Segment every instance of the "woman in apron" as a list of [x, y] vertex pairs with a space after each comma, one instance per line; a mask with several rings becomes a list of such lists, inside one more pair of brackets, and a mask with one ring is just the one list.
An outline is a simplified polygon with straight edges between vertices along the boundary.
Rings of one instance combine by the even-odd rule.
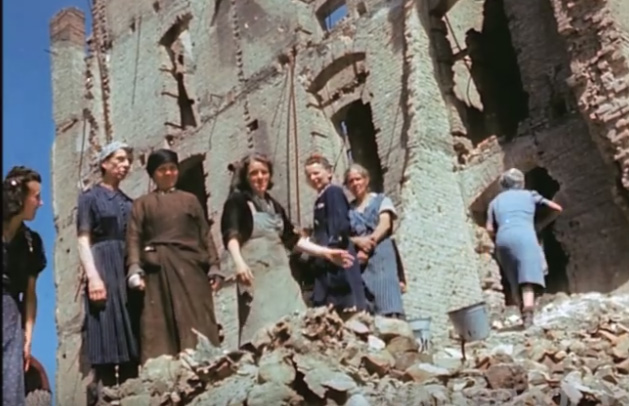
[[327, 248], [312, 243], [298, 233], [288, 217], [285, 210], [268, 192], [272, 187], [273, 164], [269, 159], [259, 153], [244, 157], [236, 169], [236, 182], [224, 206], [221, 222], [221, 229], [225, 246], [229, 252], [235, 268], [238, 281], [239, 345], [243, 346], [250, 342], [258, 330], [294, 312], [303, 311], [306, 307], [298, 284], [291, 274], [287, 250], [297, 249], [340, 267], [352, 265], [354, 258], [344, 250]]

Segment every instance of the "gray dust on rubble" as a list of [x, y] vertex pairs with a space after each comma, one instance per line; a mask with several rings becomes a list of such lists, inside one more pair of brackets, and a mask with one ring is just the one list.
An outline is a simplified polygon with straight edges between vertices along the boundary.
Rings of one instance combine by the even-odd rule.
[[290, 316], [258, 332], [250, 349], [225, 352], [212, 347], [206, 338], [201, 336], [197, 348], [183, 353], [177, 358], [165, 356], [147, 361], [139, 378], [128, 381], [108, 394], [100, 403], [127, 406], [260, 406], [275, 405], [340, 406], [457, 405], [629, 405], [629, 296], [582, 295], [570, 297], [562, 296], [544, 306], [536, 316], [536, 326], [524, 332], [493, 331], [488, 340], [467, 345], [467, 360], [463, 362], [459, 345], [454, 340], [428, 353], [422, 353], [408, 324], [400, 320], [358, 315], [344, 321], [335, 313], [325, 308], [308, 309], [304, 314]]

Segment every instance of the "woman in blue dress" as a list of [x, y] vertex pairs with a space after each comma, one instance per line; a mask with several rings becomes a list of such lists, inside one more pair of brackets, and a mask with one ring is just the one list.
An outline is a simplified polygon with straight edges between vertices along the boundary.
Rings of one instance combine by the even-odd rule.
[[[332, 167], [327, 159], [319, 155], [313, 155], [305, 161], [305, 171], [309, 185], [318, 192], [314, 205], [314, 218], [312, 240], [319, 245], [347, 250], [351, 255], [356, 256], [356, 248], [350, 239], [351, 229], [349, 218], [349, 203], [342, 188], [331, 183], [332, 177]], [[340, 312], [363, 311], [368, 310], [368, 300], [371, 296], [363, 282], [359, 263], [356, 259], [351, 267], [345, 268], [326, 261], [316, 259], [313, 266], [316, 270], [315, 282], [312, 297], [312, 302], [314, 306], [331, 305]]]
[[99, 390], [100, 385], [111, 386], [116, 384], [116, 368], [119, 368], [119, 381], [135, 376], [137, 369], [138, 348], [129, 313], [126, 283], [125, 244], [127, 222], [133, 201], [119, 189], [119, 185], [129, 172], [132, 158], [132, 149], [122, 142], [113, 142], [103, 148], [99, 156], [102, 177], [100, 182], [81, 194], [78, 199], [77, 222], [77, 233], [79, 257], [84, 272], [87, 291], [85, 297], [86, 318], [84, 328], [88, 359], [94, 371], [94, 381], [91, 386], [90, 396], [99, 396], [91, 391]]
[[536, 208], [540, 206], [547, 206], [557, 214], [562, 211], [562, 207], [558, 204], [543, 197], [538, 192], [526, 190], [524, 174], [519, 169], [511, 168], [500, 177], [500, 184], [502, 191], [489, 203], [486, 228], [490, 235], [495, 236], [495, 243], [497, 258], [511, 287], [511, 291], [522, 312], [523, 324], [527, 328], [533, 324], [535, 297], [535, 286], [545, 288], [545, 280], [544, 275], [545, 261], [537, 237], [534, 221]]
[[24, 222], [33, 220], [41, 203], [41, 176], [31, 169], [19, 165], [10, 170], [3, 182], [3, 266], [2, 283], [3, 287], [2, 310], [2, 405], [23, 406], [25, 402], [25, 372], [29, 369], [31, 357], [31, 345], [37, 309], [36, 283], [38, 276], [47, 265], [42, 240], [39, 234], [27, 227]]
[[370, 192], [369, 185], [370, 179], [368, 171], [362, 165], [354, 164], [347, 170], [345, 177], [345, 184], [356, 199], [350, 203], [351, 207], [349, 215], [353, 235], [352, 239], [358, 250], [358, 260], [364, 267], [362, 275], [367, 286], [374, 296], [374, 313], [389, 317], [404, 318], [404, 312], [402, 298], [402, 290], [405, 286], [399, 275], [403, 272], [397, 260], [396, 248], [391, 238], [393, 223], [397, 216], [395, 208], [391, 200], [383, 194]]

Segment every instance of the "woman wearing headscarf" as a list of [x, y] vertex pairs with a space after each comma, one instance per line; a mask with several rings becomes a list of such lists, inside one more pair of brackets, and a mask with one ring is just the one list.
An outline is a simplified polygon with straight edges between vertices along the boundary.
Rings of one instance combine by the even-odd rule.
[[525, 190], [525, 175], [518, 169], [512, 168], [502, 174], [500, 180], [501, 192], [489, 203], [486, 228], [491, 235], [495, 237], [495, 242], [497, 258], [511, 287], [511, 291], [522, 312], [523, 324], [527, 328], [533, 324], [535, 297], [535, 286], [545, 288], [544, 271], [545, 263], [537, 236], [534, 221], [536, 209], [540, 206], [547, 206], [557, 214], [562, 211], [562, 207], [558, 204], [543, 197], [535, 191]]
[[[84, 273], [83, 278], [86, 284], [84, 337], [87, 347], [87, 356], [94, 373], [94, 379], [91, 390], [98, 391], [101, 385], [112, 386], [116, 384], [116, 367], [119, 368], [119, 380], [123, 381], [134, 376], [137, 372], [138, 349], [128, 309], [128, 301], [126, 285], [125, 242], [127, 222], [133, 201], [120, 188], [120, 184], [128, 175], [132, 160], [132, 149], [125, 143], [114, 141], [103, 148], [98, 157], [101, 173], [101, 181], [79, 195], [78, 201], [77, 218], [77, 236], [79, 259]], [[90, 392], [91, 396], [98, 397], [97, 393]]]
[[260, 154], [253, 154], [245, 157], [236, 169], [236, 183], [224, 206], [221, 222], [223, 241], [233, 260], [238, 281], [239, 345], [243, 346], [250, 342], [256, 332], [264, 326], [275, 323], [283, 317], [306, 308], [299, 285], [292, 276], [287, 251], [295, 249], [330, 262], [338, 266], [351, 265], [355, 259], [344, 250], [327, 248], [312, 243], [298, 233], [288, 217], [285, 210], [268, 192], [272, 187], [273, 164], [268, 158]]
[[[332, 166], [326, 158], [315, 153], [305, 161], [305, 172], [308, 183], [318, 193], [314, 205], [313, 233], [312, 240], [318, 244], [329, 247], [345, 249], [352, 255], [356, 255], [356, 250], [354, 244], [351, 240], [351, 226], [349, 218], [350, 205], [345, 195], [343, 188], [332, 183]], [[369, 309], [368, 299], [372, 298], [371, 294], [365, 285], [362, 277], [359, 261], [355, 260], [351, 266], [345, 269], [329, 262], [316, 261], [313, 265], [317, 270], [317, 275], [315, 280], [312, 301], [315, 306], [330, 305], [340, 312], [364, 311]]]
[[217, 287], [223, 276], [219, 268], [219, 259], [203, 209], [196, 196], [176, 188], [179, 172], [178, 155], [171, 150], [162, 149], [152, 152], [147, 161], [146, 169], [156, 186], [154, 191], [135, 200], [127, 232], [127, 240], [129, 275], [128, 282], [130, 287], [144, 291], [143, 307], [140, 319], [140, 346], [142, 363], [151, 358], [155, 358], [165, 354], [176, 355], [183, 350], [196, 347], [197, 337], [193, 329], [203, 334], [216, 346], [220, 344], [218, 327], [215, 316], [211, 285]]
[[11, 169], [3, 181], [3, 267], [2, 282], [3, 288], [2, 311], [2, 346], [3, 380], [2, 405], [21, 406], [25, 405], [24, 372], [29, 369], [32, 338], [37, 308], [36, 283], [38, 276], [47, 264], [42, 241], [40, 235], [28, 227], [23, 222], [34, 220], [38, 208], [42, 205], [41, 196], [41, 176], [33, 170], [19, 165]]
[[369, 187], [370, 179], [368, 171], [362, 166], [358, 164], [352, 164], [346, 172], [345, 177], [345, 184], [355, 198], [350, 204], [349, 216], [353, 234], [352, 239], [358, 250], [358, 258], [363, 266], [363, 279], [374, 296], [374, 312], [380, 315], [397, 318], [404, 318], [404, 312], [402, 294], [405, 284], [404, 272], [398, 260], [397, 249], [391, 237], [393, 229], [393, 222], [398, 216], [392, 201], [384, 194], [371, 192]]

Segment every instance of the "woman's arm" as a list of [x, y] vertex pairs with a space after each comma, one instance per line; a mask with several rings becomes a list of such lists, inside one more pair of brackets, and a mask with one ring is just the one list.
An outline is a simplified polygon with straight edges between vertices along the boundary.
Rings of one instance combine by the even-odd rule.
[[37, 276], [29, 276], [28, 279], [26, 289], [24, 293], [24, 311], [23, 320], [25, 336], [25, 346], [32, 344], [32, 338], [37, 311], [37, 305], [36, 284]]
[[[324, 202], [326, 210], [327, 230], [327, 234], [329, 238], [340, 238], [340, 243], [345, 239], [349, 240], [351, 232], [351, 225], [349, 219], [349, 212], [350, 208], [348, 200], [340, 187], [332, 185], [324, 192]], [[337, 247], [341, 249], [346, 247]]]
[[24, 353], [25, 357], [25, 368], [28, 369], [30, 358], [30, 351], [36, 318], [37, 312], [37, 305], [36, 282], [39, 274], [43, 271], [47, 264], [47, 261], [41, 237], [36, 232], [31, 232], [34, 255], [33, 262], [29, 265], [30, 270], [24, 295], [24, 306], [23, 321], [25, 337]]
[[380, 213], [379, 218], [378, 224], [373, 232], [372, 231], [371, 237], [376, 243], [376, 244], [380, 242], [391, 234], [392, 227], [393, 223], [392, 220], [391, 215], [388, 211]]
[[539, 232], [545, 228], [550, 224], [556, 220], [563, 210], [563, 207], [557, 203], [551, 200], [544, 198], [542, 195], [535, 191], [531, 191], [532, 196], [534, 201], [536, 205], [543, 205], [550, 208], [553, 211], [550, 213], [539, 222], [536, 225], [536, 231]]
[[127, 264], [129, 268], [129, 273], [140, 273], [142, 236], [142, 226], [144, 218], [144, 212], [142, 206], [141, 200], [136, 200], [133, 204], [132, 209], [127, 226], [126, 242], [127, 250]]
[[227, 249], [231, 256], [234, 263], [237, 267], [246, 266], [246, 262], [242, 256], [240, 244], [237, 238], [234, 237], [229, 240], [227, 244]]
[[377, 244], [387, 237], [391, 236], [393, 228], [393, 222], [397, 217], [397, 213], [394, 205], [390, 198], [383, 196], [379, 209], [379, 220], [375, 230], [372, 233], [370, 237]]
[[195, 196], [192, 201], [194, 214], [199, 225], [199, 240], [201, 245], [203, 245], [208, 256], [207, 260], [209, 265], [208, 277], [212, 277], [217, 276], [223, 278], [226, 276], [220, 269], [220, 259], [209, 224], [202, 207], [198, 200]]
[[80, 263], [85, 273], [87, 280], [98, 280], [100, 277], [96, 268], [91, 249], [91, 232], [94, 225], [93, 222], [92, 207], [93, 199], [91, 195], [86, 192], [79, 197], [77, 213], [77, 246]]
[[493, 239], [496, 231], [494, 225], [495, 224], [494, 219], [494, 201], [493, 201], [488, 205], [486, 224], [486, 229], [491, 238]]

